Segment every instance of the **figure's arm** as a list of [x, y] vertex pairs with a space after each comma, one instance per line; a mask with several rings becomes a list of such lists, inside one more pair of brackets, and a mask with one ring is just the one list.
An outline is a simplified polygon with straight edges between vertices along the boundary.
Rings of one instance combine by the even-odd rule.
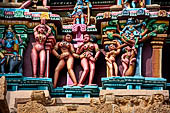
[[117, 48], [116, 54], [117, 56], [120, 52], [121, 50], [122, 49], [118, 47], [120, 47], [120, 43], [118, 41], [116, 42]]
[[100, 52], [100, 50], [97, 44], [94, 44], [96, 53], [95, 57], [94, 57], [96, 61], [98, 59]]
[[107, 52], [105, 58], [105, 60], [109, 62], [110, 63], [112, 63], [110, 59], [109, 58], [110, 52]]
[[34, 31], [34, 35], [35, 37], [38, 33], [38, 31], [37, 31], [39, 26], [41, 25], [37, 25], [33, 30]]
[[71, 14], [69, 13], [70, 18], [71, 17], [76, 13], [77, 9], [77, 3], [76, 6], [74, 8], [73, 12]]
[[46, 23], [45, 27], [46, 25], [47, 31], [46, 36], [48, 37], [51, 33], [51, 29]]
[[70, 44], [70, 52], [72, 53], [73, 57], [77, 58], [81, 57], [77, 54], [76, 55], [74, 48], [72, 44]]
[[57, 42], [56, 45], [55, 45], [53, 50], [52, 51], [53, 56], [54, 54], [59, 60], [60, 58], [60, 56], [57, 51], [59, 47], [59, 42]]
[[121, 61], [125, 62], [126, 53], [124, 53], [121, 57]]
[[13, 54], [16, 55], [17, 55], [17, 54], [19, 50], [19, 43], [17, 39], [14, 40], [14, 45], [13, 50], [14, 50]]
[[23, 42], [22, 38], [21, 40], [21, 35], [19, 33], [18, 37], [19, 41], [19, 45], [21, 45]]
[[81, 54], [82, 53], [84, 49], [83, 50], [84, 44], [83, 44], [79, 46], [76, 51], [77, 54]]

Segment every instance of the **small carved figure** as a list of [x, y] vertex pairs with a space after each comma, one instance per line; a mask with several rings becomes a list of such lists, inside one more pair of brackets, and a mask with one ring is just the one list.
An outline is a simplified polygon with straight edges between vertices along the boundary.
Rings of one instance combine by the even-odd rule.
[[135, 55], [136, 57], [137, 51], [136, 49], [133, 45], [132, 49], [130, 46], [126, 46], [125, 49], [126, 52], [123, 54], [122, 53], [121, 60], [123, 68], [123, 72], [122, 76], [130, 76], [134, 74], [130, 74], [128, 73], [133, 73], [132, 66], [134, 69], [134, 64], [133, 64], [136, 60]]
[[141, 38], [142, 37], [141, 34], [137, 29], [137, 27], [141, 26], [143, 24], [134, 24], [136, 23], [134, 19], [133, 18], [129, 18], [127, 21], [126, 25], [122, 31], [121, 30], [120, 35], [122, 35], [125, 40], [131, 44], [131, 46], [134, 46], [134, 44], [136, 48], [137, 47], [139, 46], [137, 45], [140, 37]]
[[117, 40], [113, 41], [116, 43], [112, 44], [108, 45], [110, 46], [106, 46], [108, 50], [108, 52], [106, 52], [106, 56], [105, 57], [107, 66], [109, 67], [111, 77], [112, 76], [118, 76], [118, 67], [116, 63], [116, 56], [120, 53], [121, 49], [117, 47], [121, 46], [120, 45], [120, 44]]
[[[71, 45], [72, 37], [70, 34], [68, 34], [64, 37], [63, 41], [59, 42], [57, 42], [53, 50], [52, 51], [53, 54], [60, 60], [55, 70], [54, 79], [54, 89], [57, 85], [58, 77], [59, 77], [59, 73], [64, 67], [66, 63], [68, 71], [68, 72], [73, 82], [73, 85], [77, 85], [77, 82], [75, 74], [73, 70], [74, 58], [74, 57], [79, 58], [79, 55], [76, 54], [74, 48], [72, 43]], [[60, 56], [57, 51], [59, 50], [60, 49], [62, 53], [61, 54]]]
[[45, 47], [45, 43], [49, 35], [50, 37], [51, 33], [51, 28], [46, 24], [46, 20], [45, 19], [41, 19], [41, 24], [37, 25], [34, 29], [34, 31], [35, 43], [32, 43], [33, 47], [31, 52], [31, 56], [33, 71], [33, 77], [37, 77], [37, 71], [38, 61], [40, 58], [40, 71], [39, 75], [41, 75], [38, 77], [43, 77], [44, 72], [45, 68], [46, 54]]
[[[37, 0], [28, 0], [22, 4], [19, 8], [24, 9], [24, 8], [28, 8], [31, 4], [31, 3], [35, 3], [35, 4], [39, 1]], [[44, 8], [45, 7], [47, 7], [47, 0], [42, 0]], [[36, 8], [36, 5], [35, 6]]]
[[124, 8], [138, 8], [136, 7], [144, 8], [145, 4], [145, 0], [124, 0], [126, 1], [122, 0], [122, 4], [124, 4]]
[[[83, 13], [83, 9], [87, 9], [87, 7], [89, 11], [89, 8], [93, 7], [92, 6], [90, 2], [88, 1], [90, 0], [86, 0], [84, 3], [83, 0], [77, 0], [77, 2], [74, 8], [74, 10], [71, 15], [69, 12], [68, 15], [69, 17], [73, 17], [74, 18], [74, 22], [72, 23], [77, 24], [81, 24], [79, 23], [84, 24], [85, 24], [85, 14]], [[86, 2], [87, 4], [88, 5], [85, 4]]]
[[1, 50], [1, 66], [2, 64], [1, 68], [1, 72], [4, 73], [5, 73], [5, 64], [9, 64], [9, 71], [7, 72], [11, 73], [14, 72], [14, 67], [18, 65], [19, 66], [18, 68], [18, 72], [21, 73], [22, 73], [22, 70], [21, 57], [19, 53], [19, 45], [23, 44], [22, 43], [22, 41], [20, 35], [18, 35], [18, 39], [17, 40], [16, 35], [12, 29], [12, 27], [10, 24], [5, 34], [5, 37], [1, 40], [2, 44], [3, 49], [2, 47]]
[[[94, 43], [90, 42], [90, 36], [87, 34], [85, 34], [84, 37], [84, 44], [83, 44], [77, 49], [76, 53], [80, 54], [81, 64], [81, 65], [83, 68], [83, 72], [78, 84], [80, 86], [82, 86], [83, 83], [86, 78], [86, 77], [88, 74], [89, 70], [89, 66], [90, 66], [90, 70], [89, 81], [88, 85], [93, 85], [92, 82], [94, 77], [95, 71], [95, 63], [98, 57], [99, 57], [100, 51], [98, 45]], [[95, 55], [93, 52], [94, 50], [96, 53]]]

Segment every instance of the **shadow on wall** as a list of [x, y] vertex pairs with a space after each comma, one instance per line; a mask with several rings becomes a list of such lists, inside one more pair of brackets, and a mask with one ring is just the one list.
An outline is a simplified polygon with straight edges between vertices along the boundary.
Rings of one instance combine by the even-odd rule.
[[145, 42], [147, 43], [144, 43], [142, 53], [142, 76], [147, 77], [152, 77], [152, 48], [150, 43], [149, 42]]

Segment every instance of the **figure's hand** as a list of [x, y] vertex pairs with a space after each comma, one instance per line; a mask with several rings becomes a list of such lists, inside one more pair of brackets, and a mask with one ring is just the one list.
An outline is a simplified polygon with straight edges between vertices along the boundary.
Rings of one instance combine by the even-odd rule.
[[71, 12], [67, 12], [67, 14], [70, 18], [71, 17], [73, 16], [69, 13]]
[[73, 56], [78, 59], [80, 58], [80, 55], [74, 53]]
[[90, 60], [94, 62], [96, 62], [96, 59], [92, 57], [90, 57]]
[[82, 54], [80, 55], [80, 59], [84, 58], [85, 56], [86, 55]]
[[124, 34], [122, 33], [124, 32], [120, 31], [120, 35]]
[[105, 56], [106, 61], [109, 61], [107, 62], [112, 63], [111, 60], [106, 57]]

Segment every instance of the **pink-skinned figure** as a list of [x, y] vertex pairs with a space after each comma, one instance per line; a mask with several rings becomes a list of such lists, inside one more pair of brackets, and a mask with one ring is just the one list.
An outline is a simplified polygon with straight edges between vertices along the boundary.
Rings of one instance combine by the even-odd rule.
[[[57, 87], [57, 83], [60, 71], [64, 68], [65, 65], [67, 65], [67, 69], [71, 79], [72, 79], [73, 83], [73, 86], [77, 85], [77, 82], [75, 74], [73, 70], [74, 61], [74, 57], [77, 58], [79, 58], [79, 55], [75, 53], [75, 51], [73, 45], [72, 43], [71, 45], [72, 37], [70, 34], [66, 34], [68, 35], [65, 35], [63, 41], [59, 42], [57, 42], [52, 51], [52, 52], [59, 60], [59, 62], [56, 68], [55, 69], [54, 79], [54, 83], [53, 87], [55, 88]], [[59, 55], [57, 51], [60, 50], [61, 50], [61, 54]]]
[[[76, 53], [80, 55], [81, 63], [81, 67], [82, 65], [83, 70], [82, 74], [78, 83], [79, 86], [83, 86], [83, 82], [84, 82], [89, 72], [90, 72], [89, 78], [89, 82], [88, 85], [94, 85], [96, 84], [92, 84], [95, 72], [95, 63], [99, 56], [100, 52], [98, 45], [96, 43], [92, 43], [90, 40], [90, 36], [87, 34], [85, 34], [84, 37], [84, 43], [77, 49]], [[95, 51], [95, 54], [92, 52]]]
[[32, 43], [33, 47], [31, 53], [32, 66], [33, 70], [33, 77], [37, 77], [38, 59], [40, 62], [40, 70], [39, 77], [43, 77], [44, 75], [45, 69], [46, 57], [45, 44], [47, 39], [51, 34], [51, 28], [46, 24], [46, 20], [45, 19], [41, 19], [41, 23], [34, 28], [34, 33], [35, 43]]
[[133, 45], [133, 47], [127, 46], [126, 45], [125, 50], [126, 51], [123, 55], [122, 53], [121, 60], [123, 68], [123, 70], [122, 77], [126, 76], [130, 76], [133, 75], [128, 73], [131, 73], [133, 72], [133, 69], [131, 68], [133, 68], [136, 61], [137, 50], [136, 49]]

